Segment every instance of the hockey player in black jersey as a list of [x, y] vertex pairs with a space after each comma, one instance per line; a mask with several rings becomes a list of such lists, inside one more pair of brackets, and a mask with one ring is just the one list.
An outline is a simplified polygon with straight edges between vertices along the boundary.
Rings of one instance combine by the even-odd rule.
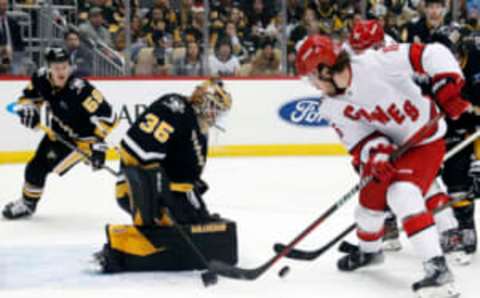
[[208, 132], [231, 107], [232, 99], [219, 79], [213, 78], [198, 85], [190, 97], [174, 93], [164, 95], [152, 103], [127, 131], [120, 144], [121, 171], [123, 175], [116, 184], [117, 201], [121, 208], [132, 215], [133, 225], [107, 225], [108, 242], [96, 257], [104, 272], [154, 270], [184, 270], [205, 268], [205, 265], [172, 227], [175, 223], [182, 226], [202, 252], [207, 258], [214, 257], [229, 263], [235, 263], [237, 258], [235, 225], [209, 213], [201, 196], [207, 188], [201, 177], [207, 158]]
[[[474, 198], [480, 196], [480, 140], [477, 141], [445, 162], [442, 173], [442, 178], [446, 185], [449, 195], [455, 198], [465, 198], [453, 206], [459, 225], [458, 236], [449, 238], [451, 243], [442, 244], [446, 246], [457, 246], [458, 250], [464, 251], [467, 255], [464, 259], [465, 264], [469, 262], [469, 256], [476, 251], [477, 243], [477, 238], [474, 219]], [[468, 113], [464, 113], [461, 118], [455, 121], [447, 120], [448, 128], [446, 136], [446, 143], [448, 149], [453, 147], [480, 128], [480, 40], [470, 33], [468, 29], [457, 25], [443, 26], [432, 35], [433, 41], [442, 43], [451, 49], [457, 57], [465, 77], [465, 84], [462, 90], [462, 96], [471, 102], [473, 107]], [[473, 188], [473, 194], [470, 193]]]
[[55, 139], [55, 135], [59, 136], [73, 144], [90, 155], [90, 163], [94, 169], [101, 168], [105, 161], [106, 146], [104, 139], [116, 124], [117, 119], [110, 105], [105, 99], [99, 90], [84, 79], [77, 78], [71, 75], [71, 68], [68, 58], [68, 53], [62, 48], [48, 48], [45, 55], [48, 67], [40, 69], [34, 73], [22, 96], [17, 101], [17, 110], [21, 123], [28, 128], [36, 130], [45, 127], [40, 122], [40, 110], [46, 108], [52, 121], [49, 128], [53, 133], [46, 133], [37, 148], [34, 156], [27, 164], [24, 177], [23, 194], [20, 199], [9, 203], [3, 208], [3, 216], [8, 219], [15, 219], [27, 217], [34, 213], [44, 190], [47, 176], [53, 172], [61, 176], [76, 164], [84, 159], [84, 157]]

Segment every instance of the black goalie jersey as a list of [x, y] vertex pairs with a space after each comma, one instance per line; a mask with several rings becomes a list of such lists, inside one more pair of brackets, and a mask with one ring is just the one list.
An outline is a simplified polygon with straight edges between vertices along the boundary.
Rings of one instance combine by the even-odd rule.
[[191, 184], [198, 180], [206, 162], [207, 146], [207, 133], [201, 131], [195, 112], [185, 96], [177, 94], [166, 94], [151, 104], [129, 129], [121, 142], [121, 154], [122, 164], [132, 166], [140, 165], [148, 167], [157, 164], [161, 165], [172, 182], [176, 184]]
[[23, 95], [18, 99], [18, 104], [24, 104], [32, 102], [38, 105], [47, 103], [51, 114], [51, 126], [55, 132], [73, 140], [80, 141], [88, 141], [95, 142], [99, 140], [103, 140], [116, 124], [116, 116], [108, 102], [104, 99], [103, 95], [86, 80], [70, 76], [64, 88], [59, 89], [53, 86], [46, 68], [41, 68], [33, 75], [29, 84], [23, 91]]

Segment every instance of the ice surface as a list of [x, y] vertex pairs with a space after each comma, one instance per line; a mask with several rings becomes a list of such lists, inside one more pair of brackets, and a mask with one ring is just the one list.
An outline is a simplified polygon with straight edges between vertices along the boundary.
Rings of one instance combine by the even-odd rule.
[[[91, 270], [88, 261], [92, 253], [99, 249], [105, 241], [104, 229], [105, 223], [129, 223], [129, 218], [117, 207], [114, 197], [114, 178], [105, 172], [93, 172], [87, 167], [81, 164], [63, 177], [51, 176], [36, 214], [30, 220], [12, 221], [0, 220], [0, 298], [24, 297], [28, 298], [49, 297], [76, 298], [137, 297], [248, 297], [301, 298], [305, 297], [332, 298], [397, 298], [414, 297], [409, 286], [423, 275], [420, 262], [404, 238], [405, 249], [396, 253], [388, 253], [386, 264], [347, 274], [338, 272], [335, 265], [339, 253], [334, 249], [313, 262], [301, 262], [284, 259], [258, 280], [249, 282], [220, 278], [216, 286], [203, 288], [199, 272], [171, 273], [132, 273], [112, 275], [100, 275]], [[346, 157], [290, 157], [286, 158], [260, 158], [210, 159], [204, 176], [211, 188], [205, 197], [211, 210], [238, 222], [240, 266], [248, 268], [258, 266], [273, 255], [272, 244], [279, 241], [288, 242], [357, 182]], [[313, 232], [299, 247], [316, 249], [352, 223], [354, 199]], [[22, 184], [24, 165], [2, 165], [0, 169], [0, 205], [19, 197]], [[476, 284], [480, 271], [479, 262], [475, 260], [469, 267], [452, 267], [462, 296], [469, 298], [480, 297], [480, 285]], [[287, 263], [292, 269], [285, 279], [280, 279], [277, 274], [281, 267]]]

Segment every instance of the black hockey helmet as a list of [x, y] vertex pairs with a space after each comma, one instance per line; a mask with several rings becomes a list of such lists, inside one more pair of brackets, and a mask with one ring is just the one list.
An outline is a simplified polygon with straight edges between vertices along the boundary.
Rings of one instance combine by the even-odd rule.
[[441, 6], [445, 6], [445, 0], [425, 0], [425, 6], [429, 6], [428, 5], [437, 3], [443, 5]]
[[50, 47], [46, 49], [45, 54], [45, 58], [48, 64], [49, 65], [53, 63], [69, 62], [69, 56], [67, 50], [61, 47]]
[[435, 31], [432, 35], [431, 41], [440, 43], [449, 48], [454, 54], [458, 54], [462, 55], [464, 52], [464, 38], [469, 35], [470, 32], [468, 28], [458, 25], [460, 24], [453, 23], [449, 25], [442, 26]]

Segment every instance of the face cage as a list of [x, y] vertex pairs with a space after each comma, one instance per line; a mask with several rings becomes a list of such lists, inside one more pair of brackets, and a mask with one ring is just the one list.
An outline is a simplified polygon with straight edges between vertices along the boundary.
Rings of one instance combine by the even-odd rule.
[[207, 122], [210, 127], [215, 126], [217, 121], [219, 117], [225, 113], [226, 111], [225, 105], [221, 103], [222, 100], [219, 95], [212, 94], [211, 92], [206, 92], [203, 96], [203, 100], [201, 105], [199, 105], [198, 110], [199, 115]]

